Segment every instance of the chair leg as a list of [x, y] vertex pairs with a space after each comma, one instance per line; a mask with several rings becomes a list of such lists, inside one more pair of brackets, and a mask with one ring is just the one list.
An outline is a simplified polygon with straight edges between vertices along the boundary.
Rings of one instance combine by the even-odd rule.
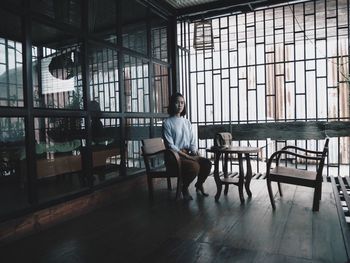
[[278, 186], [278, 188], [280, 196], [283, 196], [282, 192], [282, 188], [280, 182], [277, 182]]
[[320, 189], [319, 187], [315, 187], [313, 201], [313, 209], [311, 210], [315, 211], [319, 211], [319, 207], [320, 195]]
[[319, 191], [319, 195], [318, 200], [321, 200], [322, 190], [322, 182], [320, 182]]
[[168, 190], [172, 190], [171, 182], [171, 178], [169, 176], [167, 179], [167, 184]]
[[182, 185], [183, 184], [181, 179], [178, 177], [177, 181], [176, 196], [176, 200], [180, 200], [181, 199], [181, 195]]
[[271, 185], [271, 181], [267, 179], [266, 179], [268, 191], [270, 199], [271, 204], [273, 209], [277, 208], [275, 207], [275, 203], [272, 190]]

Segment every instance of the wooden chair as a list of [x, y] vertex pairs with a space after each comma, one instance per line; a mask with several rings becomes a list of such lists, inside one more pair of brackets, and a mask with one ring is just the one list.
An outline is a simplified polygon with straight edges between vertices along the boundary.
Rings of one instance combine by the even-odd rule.
[[[267, 185], [270, 199], [273, 209], [276, 209], [275, 204], [271, 186], [271, 182], [273, 181], [277, 182], [280, 195], [281, 197], [282, 195], [281, 183], [284, 183], [314, 188], [313, 205], [313, 211], [319, 211], [319, 201], [321, 200], [322, 184], [323, 179], [322, 177], [322, 173], [325, 161], [328, 151], [328, 145], [329, 141], [328, 137], [325, 141], [325, 143], [323, 151], [314, 151], [301, 148], [294, 146], [287, 146], [283, 148], [279, 151], [274, 152], [269, 159], [267, 164], [266, 177]], [[279, 163], [282, 154], [285, 154], [285, 156], [292, 156], [303, 159], [307, 162], [309, 160], [316, 160], [316, 171], [310, 171], [303, 169], [299, 169], [290, 167], [280, 166]], [[272, 169], [271, 168], [272, 163], [275, 158], [276, 162], [276, 167]]]
[[220, 132], [215, 135], [214, 144], [214, 146], [221, 147], [223, 147], [230, 146], [232, 142], [232, 137], [231, 133], [227, 132]]
[[[214, 146], [219, 147], [230, 147], [232, 144], [232, 134], [229, 132], [218, 132], [220, 133], [216, 133], [214, 140]], [[223, 157], [222, 161], [223, 166], [224, 178], [227, 178], [229, 158], [229, 154], [224, 154]], [[224, 195], [228, 195], [229, 185], [227, 182], [226, 184], [224, 179], [224, 183], [225, 187], [224, 191]], [[232, 164], [237, 165], [239, 165], [239, 163], [234, 163], [231, 157], [232, 157], [230, 153], [231, 166]]]
[[[177, 152], [166, 148], [162, 138], [152, 138], [148, 139], [142, 139], [142, 153], [144, 160], [146, 170], [148, 185], [149, 195], [150, 199], [153, 199], [153, 178], [166, 178], [167, 182], [168, 190], [171, 190], [171, 177], [177, 178], [176, 200], [180, 199], [181, 195], [182, 182], [181, 169], [181, 165], [180, 158]], [[170, 170], [168, 170], [163, 161], [159, 166], [159, 159], [156, 158], [178, 164]]]

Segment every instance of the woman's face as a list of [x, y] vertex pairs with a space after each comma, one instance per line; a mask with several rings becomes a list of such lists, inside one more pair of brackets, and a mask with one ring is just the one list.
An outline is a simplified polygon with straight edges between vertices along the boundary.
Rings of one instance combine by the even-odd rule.
[[177, 115], [180, 115], [183, 110], [184, 110], [185, 102], [183, 97], [179, 96], [176, 99], [175, 103], [175, 107]]

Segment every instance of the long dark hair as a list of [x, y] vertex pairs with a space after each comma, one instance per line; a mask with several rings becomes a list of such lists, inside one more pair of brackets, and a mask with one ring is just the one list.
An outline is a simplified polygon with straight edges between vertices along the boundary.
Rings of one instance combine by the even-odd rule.
[[[171, 116], [172, 116], [176, 115], [177, 111], [175, 107], [176, 102], [178, 97], [180, 97], [184, 98], [184, 97], [181, 93], [177, 92], [173, 94], [172, 95], [170, 98], [168, 110], [168, 114]], [[187, 112], [186, 107], [186, 103], [185, 102], [184, 107], [183, 111], [180, 114], [180, 116], [185, 116]]]

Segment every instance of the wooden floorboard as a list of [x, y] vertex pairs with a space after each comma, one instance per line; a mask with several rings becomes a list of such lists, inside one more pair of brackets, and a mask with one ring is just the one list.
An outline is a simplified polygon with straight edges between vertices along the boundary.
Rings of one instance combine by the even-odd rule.
[[[240, 204], [237, 186], [231, 186], [227, 196], [221, 195], [219, 202], [215, 202], [214, 197], [216, 190], [214, 181], [211, 176], [204, 185], [210, 196], [206, 198], [196, 194], [192, 185], [190, 191], [194, 198], [191, 202], [175, 201], [175, 191], [167, 191], [165, 182], [159, 180], [155, 188], [154, 202], [149, 202], [146, 181], [143, 189], [135, 189], [127, 199], [117, 200], [112, 204], [33, 235], [0, 247], [1, 262], [135, 262], [284, 262], [347, 262], [348, 258], [341, 225], [331, 183], [324, 182], [320, 212], [312, 212], [312, 189], [283, 184], [283, 197], [277, 195], [277, 186], [273, 184], [277, 210], [272, 209], [268, 195], [265, 180], [252, 180], [251, 187], [253, 194], [252, 198], [245, 197], [245, 204]], [[146, 180], [142, 176], [135, 180]]]

